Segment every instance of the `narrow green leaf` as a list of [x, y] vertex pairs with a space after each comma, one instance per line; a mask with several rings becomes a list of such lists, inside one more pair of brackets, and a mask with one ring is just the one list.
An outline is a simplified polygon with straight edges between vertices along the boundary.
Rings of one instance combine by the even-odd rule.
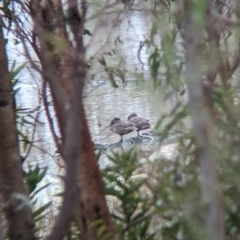
[[10, 72], [10, 79], [13, 80], [18, 73], [25, 67], [25, 63], [22, 64], [17, 67], [17, 68]]
[[33, 213], [33, 217], [39, 216], [42, 212], [46, 210], [52, 203], [52, 201], [49, 202], [41, 207], [35, 211]]

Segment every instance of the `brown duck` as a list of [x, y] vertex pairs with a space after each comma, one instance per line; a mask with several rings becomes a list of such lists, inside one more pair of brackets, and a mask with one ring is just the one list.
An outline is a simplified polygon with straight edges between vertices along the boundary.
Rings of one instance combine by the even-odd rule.
[[110, 131], [121, 136], [121, 138], [120, 142], [122, 142], [122, 136], [132, 132], [136, 129], [133, 124], [129, 122], [125, 122], [119, 119], [120, 118], [115, 118], [111, 121], [110, 126]]
[[133, 113], [132, 114], [128, 116], [128, 121], [132, 123], [137, 129], [138, 135], [139, 137], [139, 132], [142, 130], [149, 129], [150, 127], [150, 125], [149, 120], [148, 120], [144, 118], [138, 117], [137, 114]]

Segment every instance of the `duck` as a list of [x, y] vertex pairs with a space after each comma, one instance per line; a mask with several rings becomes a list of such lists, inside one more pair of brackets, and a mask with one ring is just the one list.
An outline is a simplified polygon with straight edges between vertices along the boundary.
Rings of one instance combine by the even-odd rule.
[[120, 135], [121, 139], [120, 141], [121, 143], [123, 139], [122, 136], [132, 132], [136, 130], [136, 129], [132, 123], [123, 121], [122, 120], [118, 118], [114, 118], [111, 122], [109, 128], [110, 126], [110, 131], [116, 134]]
[[132, 114], [128, 116], [128, 121], [134, 125], [137, 130], [138, 134], [138, 136], [140, 136], [139, 133], [141, 130], [149, 129], [150, 127], [149, 119], [148, 121], [147, 119], [137, 116], [137, 114], [133, 113]]

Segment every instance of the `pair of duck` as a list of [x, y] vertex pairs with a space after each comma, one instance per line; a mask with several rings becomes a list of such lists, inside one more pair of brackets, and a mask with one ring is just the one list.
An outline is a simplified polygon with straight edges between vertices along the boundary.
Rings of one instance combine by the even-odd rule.
[[110, 131], [121, 136], [121, 138], [120, 142], [122, 142], [122, 136], [132, 132], [136, 130], [138, 133], [138, 137], [141, 130], [149, 129], [150, 127], [150, 125], [149, 120], [139, 117], [134, 113], [132, 113], [132, 114], [128, 116], [128, 120], [127, 122], [123, 121], [118, 118], [115, 118], [111, 121], [110, 126]]

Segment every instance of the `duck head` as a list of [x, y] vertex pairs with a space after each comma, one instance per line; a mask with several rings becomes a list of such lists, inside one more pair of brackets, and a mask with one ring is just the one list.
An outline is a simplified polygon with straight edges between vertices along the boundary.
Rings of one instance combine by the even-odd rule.
[[119, 118], [115, 118], [111, 121], [110, 126], [111, 126], [118, 122], [119, 121], [121, 120]]
[[132, 114], [128, 116], [128, 121], [132, 118], [137, 116], [137, 114], [133, 113]]

